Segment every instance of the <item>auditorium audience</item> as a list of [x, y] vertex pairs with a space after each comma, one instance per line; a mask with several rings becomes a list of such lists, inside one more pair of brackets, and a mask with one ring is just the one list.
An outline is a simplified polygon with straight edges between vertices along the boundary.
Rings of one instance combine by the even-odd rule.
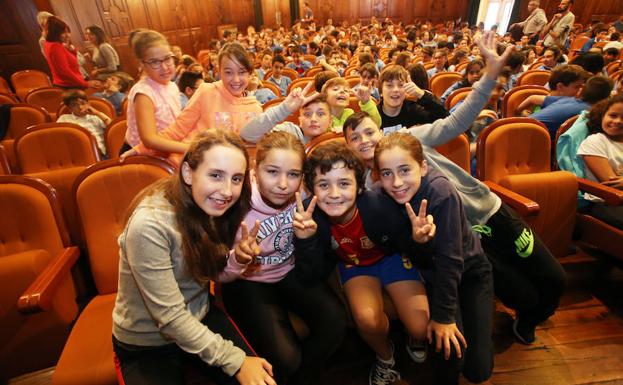
[[[422, 182], [443, 177], [456, 196], [466, 229], [479, 235], [474, 250], [486, 253], [494, 276], [495, 292], [505, 305], [517, 310], [512, 331], [521, 343], [535, 343], [535, 327], [554, 313], [566, 282], [563, 269], [536, 234], [528, 264], [513, 243], [529, 226], [485, 186], [438, 153], [435, 148], [467, 130], [473, 143], [490, 120], [476, 119], [484, 107], [499, 111], [504, 93], [516, 87], [518, 77], [529, 67], [549, 71], [549, 96], [529, 95], [513, 112], [544, 122], [553, 141], [561, 124], [577, 114], [580, 118], [559, 141], [556, 155], [561, 168], [622, 190], [623, 160], [623, 101], [620, 95], [610, 97], [614, 82], [608, 79], [605, 66], [619, 59], [622, 46], [618, 19], [614, 24], [594, 23], [589, 28], [591, 39], [573, 53], [567, 48], [574, 36], [573, 0], [562, 0], [548, 22], [539, 0], [529, 0], [527, 20], [509, 26], [521, 28], [521, 39], [484, 32], [484, 25], [471, 28], [466, 22], [434, 26], [430, 20], [404, 26], [391, 20], [319, 25], [309, 14], [304, 23], [274, 30], [249, 28], [246, 35], [225, 30], [223, 42], [212, 40], [195, 58], [170, 45], [162, 33], [139, 29], [130, 34], [130, 44], [143, 74], [127, 94], [127, 130], [121, 158], [137, 154], [163, 156], [181, 168], [180, 174], [143, 192], [133, 206], [138, 219], [129, 218], [121, 238], [120, 296], [115, 307], [113, 337], [118, 359], [141, 373], [142, 361], [155, 352], [170, 338], [172, 354], [188, 359], [188, 348], [193, 348], [218, 384], [243, 383], [274, 384], [272, 368], [266, 361], [251, 357], [252, 351], [228, 326], [223, 331], [230, 342], [213, 333], [223, 325], [210, 324], [210, 316], [220, 316], [215, 307], [207, 308], [208, 296], [201, 279], [218, 277], [223, 265], [211, 260], [207, 268], [192, 262], [188, 278], [174, 269], [166, 284], [181, 297], [172, 304], [186, 326], [191, 325], [214, 349], [198, 345], [180, 333], [181, 328], [161, 324], [157, 317], [168, 316], [145, 301], [159, 289], [150, 284], [139, 296], [132, 286], [144, 284], [132, 268], [147, 254], [135, 242], [146, 242], [136, 223], [160, 218], [165, 232], [174, 229], [185, 243], [190, 235], [181, 225], [182, 214], [227, 224], [227, 228], [207, 230], [208, 238], [228, 231], [222, 244], [203, 236], [200, 247], [231, 249], [226, 273], [219, 278], [239, 279], [227, 287], [227, 305], [257, 343], [260, 353], [274, 361], [279, 384], [311, 383], [342, 339], [342, 315], [336, 311], [325, 322], [291, 304], [280, 303], [261, 324], [252, 320], [254, 312], [286, 297], [277, 288], [292, 287], [313, 299], [313, 290], [291, 282], [289, 259], [274, 264], [284, 271], [275, 279], [262, 261], [272, 258], [275, 250], [289, 258], [297, 253], [294, 238], [302, 221], [287, 224], [291, 234], [267, 248], [254, 238], [264, 230], [253, 219], [301, 214], [293, 193], [300, 190], [301, 175], [287, 174], [288, 182], [273, 180], [273, 155], [284, 152], [296, 155], [292, 166], [301, 174], [303, 147], [327, 132], [341, 132], [346, 121], [350, 122], [344, 134], [349, 147], [365, 159], [367, 180], [356, 193], [381, 181], [372, 155], [381, 137], [395, 131], [408, 132], [410, 140], [395, 134], [393, 149], [410, 143], [424, 146], [419, 158], [405, 157], [422, 171]], [[454, 310], [458, 303], [473, 300], [463, 286], [440, 320], [438, 297], [430, 293], [433, 339], [456, 337], [456, 346], [441, 349], [461, 357], [461, 345], [467, 344], [466, 355], [478, 361], [463, 365], [466, 377], [485, 381], [492, 372], [488, 355], [491, 329], [486, 318], [478, 333], [472, 326], [476, 313], [467, 309]], [[98, 85], [81, 75], [78, 54], [70, 41], [69, 25], [45, 11], [36, 16], [42, 29], [41, 46], [51, 70], [54, 86], [70, 89], [84, 89]], [[100, 27], [86, 27], [85, 37], [94, 47], [90, 56], [95, 66], [90, 76], [106, 82], [94, 95], [110, 101], [119, 115], [132, 79], [119, 72], [120, 58]], [[218, 165], [228, 169], [241, 166], [236, 196], [217, 202], [224, 210], [189, 213], [179, 206], [185, 198], [203, 208], [195, 195], [197, 177], [213, 178], [213, 171], [198, 174], [208, 161], [218, 163], [206, 154], [228, 154], [237, 162]], [[83, 90], [66, 91], [63, 101], [71, 113], [61, 115], [57, 121], [77, 123], [92, 133], [102, 154], [109, 157], [103, 136], [111, 118], [91, 107]], [[293, 333], [286, 310], [303, 314], [319, 348], [293, 337], [272, 350], [268, 330], [279, 323], [279, 333]], [[585, 195], [579, 208], [620, 229], [623, 225], [623, 211], [609, 207], [593, 195]], [[393, 365], [393, 350], [371, 345], [379, 356], [373, 367], [375, 384], [388, 384], [399, 376]], [[439, 99], [429, 91], [429, 79], [437, 73], [458, 69], [464, 77], [446, 89]], [[252, 143], [262, 143], [253, 178], [240, 138]], [[283, 68], [290, 68], [303, 78], [311, 68], [320, 69], [305, 87], [287, 90], [292, 81]], [[472, 93], [449, 112], [443, 104], [454, 90], [473, 86]], [[157, 359], [148, 372], [154, 382], [179, 375], [174, 368], [154, 368]], [[184, 245], [175, 246], [160, 257], [186, 260], [194, 252]], [[435, 377], [454, 376], [458, 362], [440, 364], [434, 356]], [[261, 105], [278, 97], [261, 82], [276, 84], [285, 100], [263, 112]], [[176, 215], [150, 217], [143, 208], [155, 205], [176, 211]], [[321, 339], [313, 334], [318, 327], [323, 330], [335, 319], [334, 337]], [[467, 331], [453, 316], [462, 312], [468, 319]], [[180, 305], [198, 306], [196, 301], [204, 301], [200, 311], [177, 309]], [[134, 385], [132, 371], [122, 365], [122, 373]], [[361, 77], [353, 88], [343, 74]], [[199, 297], [188, 297], [181, 286], [188, 285]], [[334, 302], [312, 305], [312, 309], [342, 305]], [[120, 315], [130, 307], [137, 312], [126, 320]], [[168, 195], [178, 186], [188, 197]], [[482, 309], [489, 309], [492, 300], [486, 295]], [[407, 350], [412, 358], [416, 344], [407, 343]], [[435, 216], [435, 224], [443, 227], [445, 218]], [[236, 303], [239, 293], [251, 297]], [[392, 370], [378, 371], [379, 362]], [[303, 54], [314, 55], [315, 59], [307, 62]], [[150, 264], [146, 272], [159, 275]], [[246, 223], [235, 233], [246, 213]], [[491, 236], [491, 228], [504, 232]], [[279, 157], [279, 168], [288, 163]], [[251, 198], [250, 177], [255, 185]], [[515, 293], [527, 287], [531, 293]], [[247, 214], [250, 198], [253, 211]], [[350, 290], [349, 301], [357, 295]]]

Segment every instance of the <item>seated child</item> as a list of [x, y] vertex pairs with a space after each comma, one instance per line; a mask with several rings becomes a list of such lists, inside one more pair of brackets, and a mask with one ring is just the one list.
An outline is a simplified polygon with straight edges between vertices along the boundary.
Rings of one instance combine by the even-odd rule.
[[287, 89], [289, 85], [292, 81], [289, 77], [282, 75], [283, 69], [286, 63], [284, 57], [280, 55], [275, 55], [272, 61], [272, 74], [267, 80], [273, 83], [279, 87], [282, 96], [285, 96], [287, 93]]
[[181, 108], [184, 109], [188, 103], [189, 100], [195, 92], [204, 82], [202, 73], [198, 72], [188, 71], [184, 71], [180, 76], [177, 83], [180, 93], [180, 98]]
[[353, 87], [353, 91], [356, 92], [361, 85], [367, 87], [371, 90], [370, 95], [377, 101], [381, 100], [380, 99], [379, 89], [377, 88], [377, 84], [379, 73], [373, 63], [366, 63], [360, 67], [359, 71], [360, 79], [360, 83]]
[[255, 70], [260, 81], [261, 80], [265, 80], [264, 78], [266, 73], [271, 70], [271, 66], [273, 57], [272, 55], [272, 51], [268, 50], [266, 50], [262, 52], [262, 57], [260, 67]]
[[554, 69], [551, 73], [548, 85], [551, 91], [549, 96], [539, 95], [531, 95], [520, 103], [517, 107], [515, 113], [516, 115], [527, 116], [531, 113], [533, 107], [545, 108], [552, 103], [564, 97], [571, 98], [575, 98], [579, 93], [589, 75], [588, 73], [579, 66], [575, 65], [561, 65]]
[[480, 78], [485, 65], [483, 61], [479, 59], [475, 59], [467, 64], [463, 78], [452, 85], [444, 92], [440, 98], [442, 104], [444, 104], [449, 95], [456, 90], [467, 87], [472, 87], [476, 81], [478, 81]]
[[271, 89], [262, 87], [262, 82], [254, 72], [251, 76], [250, 74], [249, 82], [247, 86], [247, 90], [248, 96], [254, 96], [259, 103], [263, 104], [278, 97], [275, 94]]
[[298, 73], [299, 77], [302, 77], [306, 71], [310, 69], [313, 65], [308, 61], [301, 58], [302, 54], [301, 49], [297, 46], [295, 46], [290, 50], [293, 61], [287, 64], [286, 67], [293, 69]]
[[66, 92], [63, 97], [63, 104], [69, 108], [70, 113], [61, 115], [56, 122], [65, 122], [77, 124], [89, 131], [95, 138], [97, 142], [98, 148], [103, 155], [107, 157], [107, 151], [104, 136], [106, 126], [110, 123], [112, 119], [102, 112], [95, 109], [89, 105], [87, 95], [82, 90], [72, 90]]
[[[623, 189], [623, 95], [618, 95], [600, 102], [591, 108], [587, 125], [591, 134], [580, 144], [577, 154], [583, 158], [585, 165], [585, 172], [588, 179], [621, 190]], [[607, 206], [601, 199], [586, 193], [584, 198], [592, 202], [587, 210], [590, 214], [619, 229], [623, 229], [623, 206]]]
[[[421, 259], [432, 261], [430, 265], [422, 268], [430, 300], [429, 342], [433, 342], [431, 330], [436, 337], [436, 351], [440, 350], [443, 339], [452, 336], [444, 348], [445, 360], [449, 358], [453, 349], [459, 359], [465, 354], [464, 376], [472, 382], [483, 382], [490, 377], [493, 367], [492, 325], [493, 297], [493, 285], [491, 265], [486, 257], [475, 232], [471, 229], [458, 193], [452, 183], [440, 172], [429, 166], [424, 158], [422, 146], [416, 138], [408, 133], [396, 132], [381, 138], [374, 152], [374, 165], [384, 192], [396, 202], [410, 219], [415, 215], [409, 208], [419, 207], [436, 218], [444, 218], [439, 223], [429, 258], [424, 258], [420, 255], [415, 256], [416, 265], [422, 266]], [[447, 383], [439, 379], [456, 377], [458, 367], [448, 367], [448, 363], [437, 359], [435, 370], [435, 383]]]
[[393, 65], [384, 67], [379, 80], [382, 96], [377, 107], [379, 113], [386, 133], [395, 131], [403, 126], [407, 127], [427, 123], [431, 123], [438, 119], [444, 118], [450, 114], [443, 105], [431, 92], [423, 90], [410, 80], [408, 71], [401, 66]]
[[[341, 77], [335, 77], [327, 81], [322, 88], [322, 93], [326, 95], [327, 101], [331, 109], [332, 121], [332, 126], [336, 131], [341, 132], [344, 123], [348, 117], [354, 113], [353, 109], [349, 108], [351, 90], [347, 81]], [[363, 86], [359, 86], [356, 92], [356, 96], [358, 100], [358, 104], [361, 110], [367, 112], [377, 124], [381, 125], [381, 118], [374, 102], [371, 98], [370, 88]]]
[[293, 123], [288, 121], [280, 123], [292, 113], [285, 102], [275, 107], [269, 109], [259, 116], [255, 118], [241, 129], [240, 134], [241, 138], [247, 142], [256, 143], [267, 133], [271, 131], [285, 131], [295, 136], [304, 144], [306, 144], [316, 137], [330, 131], [331, 123], [331, 119], [330, 108], [324, 95], [315, 95], [311, 97], [307, 97], [300, 108], [299, 115], [299, 126]]
[[117, 115], [122, 115], [126, 112], [122, 110], [122, 104], [127, 95], [127, 91], [131, 82], [131, 80], [119, 74], [113, 73], [107, 76], [105, 80], [105, 86], [103, 91], [95, 93], [91, 96], [102, 98], [108, 100], [115, 108]]
[[578, 98], [562, 98], [542, 109], [540, 111], [529, 116], [545, 124], [550, 135], [551, 140], [554, 141], [558, 129], [566, 120], [582, 111], [590, 108], [590, 106], [608, 97], [613, 87], [613, 83], [611, 79], [600, 76], [593, 76], [587, 81], [586, 85]]
[[[425, 339], [428, 320], [428, 304], [421, 278], [408, 257], [402, 255], [400, 246], [411, 239], [419, 243], [427, 243], [436, 232], [432, 216], [426, 216], [426, 202], [419, 206], [419, 216], [408, 206], [410, 226], [399, 213], [399, 206], [394, 204], [389, 197], [363, 189], [365, 167], [363, 161], [343, 143], [332, 141], [317, 147], [309, 156], [304, 167], [305, 186], [315, 195], [303, 204], [299, 196], [293, 222], [295, 237], [294, 241], [296, 260], [295, 271], [305, 282], [323, 282], [337, 263], [343, 288], [360, 335], [376, 353], [376, 360], [369, 373], [369, 383], [377, 385], [390, 384], [401, 377], [395, 369], [394, 347], [389, 338], [389, 320], [383, 309], [382, 289], [386, 290], [396, 306], [400, 318], [411, 337], [420, 340]], [[419, 351], [419, 359], [425, 360], [425, 351]]]

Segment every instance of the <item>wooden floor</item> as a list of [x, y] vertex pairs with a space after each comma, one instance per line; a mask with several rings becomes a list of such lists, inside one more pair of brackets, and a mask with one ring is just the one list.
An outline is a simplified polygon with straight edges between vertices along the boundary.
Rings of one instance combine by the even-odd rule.
[[[598, 261], [565, 264], [569, 279], [569, 285], [559, 309], [553, 317], [537, 329], [537, 342], [529, 347], [517, 342], [511, 333], [512, 313], [497, 302], [494, 320], [495, 367], [492, 383], [498, 385], [582, 385], [594, 384], [605, 385], [623, 384], [623, 269]], [[356, 336], [351, 335], [336, 360], [322, 377], [320, 384], [351, 385], [367, 384], [367, 372], [373, 355]], [[400, 345], [397, 351], [398, 367], [404, 378], [403, 384], [431, 384], [431, 370], [427, 363], [418, 365], [411, 362]], [[52, 369], [32, 374], [10, 381], [10, 385], [50, 385]]]

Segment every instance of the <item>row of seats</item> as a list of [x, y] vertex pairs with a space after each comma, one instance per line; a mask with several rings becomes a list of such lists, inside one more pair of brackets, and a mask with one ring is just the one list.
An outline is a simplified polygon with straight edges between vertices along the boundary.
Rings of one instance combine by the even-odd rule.
[[[50, 116], [54, 122], [60, 115], [69, 113], [69, 108], [63, 104], [63, 96], [66, 90], [55, 87], [43, 87], [34, 89], [27, 94], [25, 98], [25, 103], [43, 108]], [[90, 105], [94, 108], [104, 113], [112, 119], [116, 118], [117, 116], [114, 106], [108, 100], [101, 98], [89, 96], [88, 99]], [[0, 104], [19, 104], [20, 102], [14, 95], [0, 92]]]
[[110, 160], [91, 165], [79, 173], [71, 190], [79, 213], [76, 220], [85, 236], [91, 272], [99, 294], [92, 299], [77, 319], [68, 337], [69, 326], [77, 317], [76, 295], [70, 271], [79, 254], [79, 249], [72, 246], [61, 210], [62, 204], [55, 189], [42, 180], [26, 176], [0, 176], [0, 209], [4, 214], [0, 219], [2, 239], [0, 250], [0, 277], [5, 281], [1, 305], [0, 374], [3, 379], [57, 364], [52, 384], [116, 384], [110, 331], [112, 326], [111, 315], [117, 288], [118, 251], [117, 238], [124, 225], [127, 207], [138, 192], [155, 181], [173, 173], [173, 166], [161, 159], [137, 156], [124, 161]]

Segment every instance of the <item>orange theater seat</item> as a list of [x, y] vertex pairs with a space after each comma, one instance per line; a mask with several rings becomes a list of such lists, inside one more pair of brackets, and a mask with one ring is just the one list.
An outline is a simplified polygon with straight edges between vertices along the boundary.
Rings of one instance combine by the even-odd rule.
[[451, 93], [448, 96], [445, 101], [445, 108], [448, 110], [452, 109], [459, 101], [464, 100], [468, 96], [472, 89], [472, 87], [464, 87], [456, 90]]
[[438, 98], [442, 96], [445, 91], [452, 85], [462, 79], [462, 75], [458, 72], [441, 72], [433, 75], [430, 80], [430, 89], [433, 94], [438, 97]]
[[0, 92], [13, 95], [13, 92], [8, 83], [4, 78], [5, 77], [0, 77]]
[[550, 171], [550, 137], [544, 125], [536, 120], [528, 118], [504, 118], [493, 123], [483, 130], [479, 137], [477, 151], [478, 177], [486, 182], [506, 202], [515, 208], [532, 227], [555, 256], [560, 257], [566, 255], [574, 227], [577, 203], [578, 183], [574, 175], [565, 171]]
[[119, 157], [119, 152], [123, 145], [125, 141], [125, 137], [127, 129], [127, 120], [123, 117], [119, 117], [110, 123], [106, 129], [105, 136], [106, 146], [108, 153], [109, 159], [115, 159]]
[[53, 366], [58, 358], [69, 333], [69, 327], [77, 315], [78, 310], [75, 300], [76, 295], [70, 269], [77, 259], [80, 251], [75, 247], [70, 247], [69, 238], [60, 209], [56, 191], [48, 184], [38, 179], [12, 175], [0, 177], [0, 279], [2, 283], [2, 293], [0, 297], [0, 382], [22, 374]]
[[[294, 89], [298, 87], [299, 88], [304, 89], [307, 84], [310, 83], [314, 83], [314, 79], [311, 77], [302, 77], [300, 78], [295, 80], [291, 83], [290, 84], [287, 89], [287, 94], [288, 94]], [[308, 92], [307, 94], [311, 94], [314, 91], [313, 86]]]
[[318, 65], [309, 69], [305, 74], [306, 77], [313, 77], [318, 73], [322, 71], [324, 71], [324, 69], [322, 66]]
[[15, 91], [15, 93], [20, 100], [25, 101], [26, 95], [31, 91], [35, 89], [47, 87], [52, 87], [52, 82], [47, 74], [38, 70], [24, 70], [15, 72], [11, 77], [11, 82]]
[[0, 92], [0, 104], [15, 104], [19, 103], [19, 102], [13, 94], [2, 92]]
[[25, 99], [26, 103], [44, 108], [50, 115], [53, 121], [55, 121], [57, 117], [57, 112], [62, 104], [64, 89], [53, 87], [45, 87], [32, 90], [27, 94]]
[[521, 74], [517, 80], [517, 86], [532, 85], [545, 86], [549, 80], [551, 75], [551, 71], [543, 70], [538, 70], [534, 69], [532, 70], [528, 70]]
[[305, 146], [305, 152], [308, 157], [320, 144], [322, 144], [331, 141], [345, 142], [345, 137], [341, 134], [331, 132], [327, 132], [316, 137], [309, 142]]
[[516, 111], [517, 107], [526, 99], [530, 96], [537, 95], [548, 96], [551, 92], [543, 86], [531, 85], [527, 85], [523, 86], [517, 86], [513, 88], [504, 95], [502, 106], [502, 117], [516, 117], [520, 111]]
[[6, 155], [11, 169], [15, 172], [19, 171], [16, 157], [14, 151], [14, 140], [17, 137], [29, 127], [38, 124], [49, 122], [52, 120], [49, 115], [43, 108], [23, 103], [13, 104], [11, 108], [11, 115], [7, 132], [5, 136], [0, 142], [5, 148]]
[[6, 155], [6, 151], [3, 145], [1, 143], [0, 145], [0, 175], [7, 175], [11, 174], [11, 170], [10, 165], [8, 161], [8, 159]]
[[455, 163], [469, 173], [470, 171], [470, 145], [469, 140], [466, 134], [462, 134], [452, 140], [442, 145], [435, 148], [438, 152]]
[[[262, 105], [263, 110], [265, 111], [270, 108], [278, 105], [284, 101], [286, 97], [280, 97], [267, 102]], [[285, 120], [293, 123], [297, 125], [299, 124], [299, 110], [298, 110], [288, 116]]]
[[112, 339], [112, 316], [117, 290], [119, 249], [117, 239], [124, 227], [128, 209], [135, 196], [148, 185], [173, 173], [174, 167], [164, 160], [142, 156], [128, 157], [125, 161], [111, 160], [101, 162], [88, 168], [78, 176], [73, 189], [86, 242], [92, 274], [98, 293], [82, 312], [73, 328], [57, 364], [52, 381], [53, 385], [109, 385], [118, 384], [113, 360]]
[[62, 204], [64, 214], [73, 243], [80, 246], [81, 235], [74, 202], [71, 193], [71, 187], [77, 175], [87, 166], [100, 160], [100, 156], [95, 139], [87, 130], [75, 124], [67, 123], [44, 123], [29, 128], [15, 139], [14, 147], [19, 168], [24, 174], [42, 179], [48, 182], [58, 191]]
[[281, 93], [280, 88], [276, 85], [273, 83], [269, 81], [262, 81], [261, 87], [259, 88], [266, 88], [271, 90], [277, 97], [278, 98], [282, 96]]
[[[294, 70], [290, 68], [284, 67], [283, 69], [282, 76], [284, 76], [288, 77], [293, 81], [299, 78], [299, 77], [298, 73]], [[272, 76], [273, 72], [272, 70], [269, 70], [264, 76], [263, 80], [268, 81], [268, 79]]]

